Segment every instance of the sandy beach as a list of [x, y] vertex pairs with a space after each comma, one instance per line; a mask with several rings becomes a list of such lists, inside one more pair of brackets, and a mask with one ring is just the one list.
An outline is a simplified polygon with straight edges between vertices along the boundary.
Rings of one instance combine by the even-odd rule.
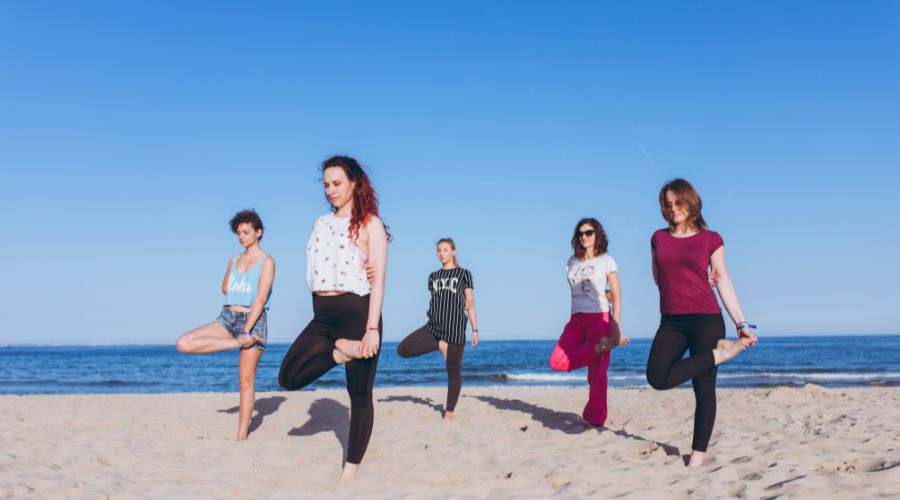
[[397, 388], [376, 390], [376, 427], [357, 482], [336, 485], [349, 421], [347, 394], [342, 390], [260, 393], [249, 441], [235, 442], [237, 394], [0, 396], [0, 497], [99, 498], [319, 497], [323, 495], [363, 497], [578, 497], [685, 498], [689, 497], [798, 498], [900, 497], [900, 388], [825, 389], [810, 385], [803, 388], [720, 390], [718, 419], [705, 468], [685, 469], [682, 456], [690, 451], [694, 399], [690, 390], [611, 389], [610, 418], [605, 429], [587, 428], [579, 417], [587, 389], [503, 388], [464, 388], [454, 421], [443, 422], [440, 412], [445, 392], [443, 388]]

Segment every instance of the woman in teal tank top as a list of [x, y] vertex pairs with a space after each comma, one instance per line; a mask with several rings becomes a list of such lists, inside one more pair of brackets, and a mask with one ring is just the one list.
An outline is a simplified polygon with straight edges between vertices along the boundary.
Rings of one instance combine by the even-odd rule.
[[258, 364], [265, 347], [267, 336], [267, 305], [275, 275], [275, 263], [273, 258], [265, 253], [259, 246], [264, 231], [263, 222], [254, 210], [246, 210], [238, 213], [230, 220], [230, 228], [244, 248], [243, 253], [232, 257], [229, 261], [221, 290], [226, 299], [222, 311], [216, 321], [203, 325], [180, 336], [176, 343], [177, 350], [187, 354], [200, 354], [235, 349], [240, 349], [238, 373], [240, 395], [238, 441], [247, 439], [255, 400], [255, 377]]

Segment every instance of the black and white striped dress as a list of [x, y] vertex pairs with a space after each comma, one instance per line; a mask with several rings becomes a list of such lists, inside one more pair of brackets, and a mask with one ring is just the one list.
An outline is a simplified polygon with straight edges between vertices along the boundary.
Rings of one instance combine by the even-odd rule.
[[452, 344], [466, 344], [466, 334], [467, 316], [465, 310], [465, 289], [474, 287], [471, 274], [467, 269], [458, 267], [450, 270], [441, 269], [430, 274], [428, 281], [428, 287], [431, 294], [431, 298], [428, 313], [429, 320], [426, 327], [437, 338]]

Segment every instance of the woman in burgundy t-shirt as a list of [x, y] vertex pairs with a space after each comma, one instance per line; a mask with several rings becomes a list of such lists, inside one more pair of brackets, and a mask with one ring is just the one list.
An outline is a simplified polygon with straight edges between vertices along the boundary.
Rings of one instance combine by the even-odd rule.
[[[694, 389], [696, 404], [692, 452], [688, 466], [702, 466], [717, 413], [715, 387], [718, 366], [757, 342], [751, 326], [746, 322], [725, 264], [724, 241], [718, 233], [708, 230], [701, 214], [702, 203], [694, 187], [684, 179], [676, 179], [664, 185], [659, 194], [660, 209], [669, 227], [655, 232], [651, 239], [653, 276], [660, 292], [661, 324], [653, 340], [646, 371], [648, 383], [657, 390], [674, 388], [690, 379]], [[725, 340], [725, 325], [718, 302], [709, 281], [710, 268], [723, 304], [737, 328], [738, 340]], [[690, 357], [682, 358], [689, 349]]]

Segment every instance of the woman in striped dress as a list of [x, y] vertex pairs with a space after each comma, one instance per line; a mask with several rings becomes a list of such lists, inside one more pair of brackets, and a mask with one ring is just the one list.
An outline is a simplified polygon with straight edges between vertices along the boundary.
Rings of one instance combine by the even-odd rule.
[[443, 238], [437, 242], [437, 252], [442, 268], [430, 274], [428, 281], [428, 288], [431, 293], [427, 324], [408, 335], [398, 346], [397, 351], [402, 358], [416, 357], [431, 352], [440, 351], [445, 360], [448, 377], [448, 392], [444, 415], [444, 419], [452, 419], [461, 389], [461, 364], [466, 338], [467, 316], [472, 325], [472, 334], [471, 343], [474, 348], [478, 343], [479, 339], [474, 301], [472, 276], [469, 271], [457, 265], [455, 244], [451, 238]]

